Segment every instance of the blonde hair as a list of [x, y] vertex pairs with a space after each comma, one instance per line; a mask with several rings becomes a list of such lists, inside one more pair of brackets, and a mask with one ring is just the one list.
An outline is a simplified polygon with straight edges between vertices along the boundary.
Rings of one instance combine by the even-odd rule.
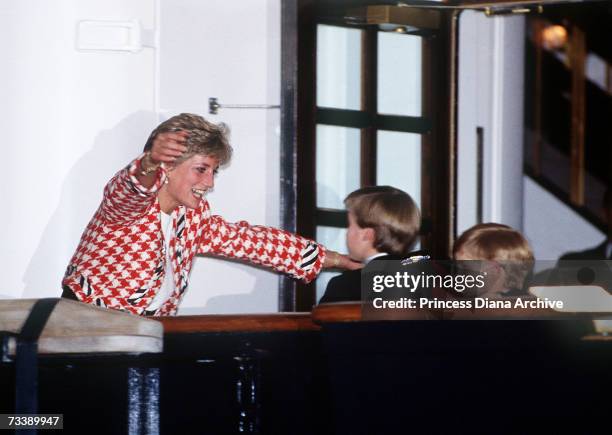
[[152, 147], [154, 141], [158, 134], [173, 131], [184, 131], [188, 133], [188, 137], [186, 141], [187, 151], [176, 160], [174, 164], [178, 164], [197, 154], [205, 155], [218, 159], [220, 165], [226, 165], [231, 159], [233, 150], [229, 142], [229, 128], [223, 123], [215, 124], [205, 120], [202, 116], [186, 113], [182, 113], [166, 120], [153, 130], [145, 144], [144, 151], [149, 151]]
[[374, 247], [379, 251], [400, 256], [409, 253], [415, 242], [420, 228], [421, 215], [416, 203], [406, 192], [390, 186], [373, 186], [359, 189], [349, 194], [344, 202], [349, 212], [352, 212], [359, 227], [374, 229], [375, 235]]
[[453, 256], [456, 257], [459, 252], [469, 253], [474, 260], [498, 261], [506, 273], [505, 288], [522, 288], [526, 276], [532, 267], [534, 259], [533, 251], [528, 242], [521, 233], [506, 225], [495, 223], [485, 223], [476, 225], [467, 230], [456, 240], [453, 250]]

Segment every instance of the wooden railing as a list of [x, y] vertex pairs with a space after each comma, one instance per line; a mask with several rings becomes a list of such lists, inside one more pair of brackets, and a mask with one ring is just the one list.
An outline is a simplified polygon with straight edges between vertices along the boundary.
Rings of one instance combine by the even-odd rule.
[[167, 317], [161, 317], [157, 319], [162, 323], [166, 334], [200, 332], [204, 333], [225, 332], [263, 332], [286, 331], [318, 331], [322, 325], [329, 323], [338, 323], [372, 321], [425, 320], [486, 320], [509, 319], [571, 319], [577, 316], [572, 313], [561, 313], [550, 309], [484, 308], [474, 310], [468, 309], [440, 310], [381, 310], [377, 312], [359, 302], [342, 302], [338, 303], [322, 304], [314, 307], [312, 312], [289, 313], [253, 314], [208, 315], [198, 315]]
[[284, 331], [318, 330], [320, 327], [312, 322], [310, 313], [274, 313], [270, 314], [242, 314], [220, 315], [199, 315], [168, 317], [161, 317], [157, 319], [163, 323], [165, 333], [215, 332], [261, 332]]

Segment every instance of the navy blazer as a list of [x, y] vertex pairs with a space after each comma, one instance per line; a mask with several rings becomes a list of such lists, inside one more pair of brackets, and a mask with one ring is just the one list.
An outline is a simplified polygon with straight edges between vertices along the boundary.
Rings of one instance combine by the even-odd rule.
[[[361, 270], [347, 271], [331, 279], [328, 283], [324, 294], [318, 304], [326, 303], [355, 301], [359, 301], [362, 299], [361, 290]], [[400, 260], [414, 256], [429, 255], [424, 251], [416, 251], [409, 254], [405, 257], [401, 257], [389, 254], [374, 258], [371, 262], [386, 260]]]

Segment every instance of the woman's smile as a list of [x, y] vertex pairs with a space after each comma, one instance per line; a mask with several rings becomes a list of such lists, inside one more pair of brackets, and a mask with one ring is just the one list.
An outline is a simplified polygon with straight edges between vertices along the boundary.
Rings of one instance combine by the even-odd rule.
[[203, 198], [207, 192], [209, 190], [207, 189], [202, 189], [192, 188], [192, 191], [195, 196], [199, 198]]
[[164, 212], [170, 213], [177, 207], [181, 205], [193, 209], [197, 208], [209, 190], [213, 188], [215, 182], [214, 178], [219, 165], [219, 160], [214, 157], [196, 154], [179, 164], [168, 169], [168, 183], [163, 186], [159, 193], [160, 206]]

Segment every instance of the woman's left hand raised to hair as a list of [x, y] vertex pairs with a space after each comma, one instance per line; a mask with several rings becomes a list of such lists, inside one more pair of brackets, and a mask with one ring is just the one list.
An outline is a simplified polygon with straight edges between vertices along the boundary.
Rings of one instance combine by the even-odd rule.
[[323, 266], [324, 269], [333, 269], [354, 270], [362, 269], [364, 265], [351, 259], [346, 255], [341, 254], [335, 251], [327, 250], [327, 254], [324, 261]]

